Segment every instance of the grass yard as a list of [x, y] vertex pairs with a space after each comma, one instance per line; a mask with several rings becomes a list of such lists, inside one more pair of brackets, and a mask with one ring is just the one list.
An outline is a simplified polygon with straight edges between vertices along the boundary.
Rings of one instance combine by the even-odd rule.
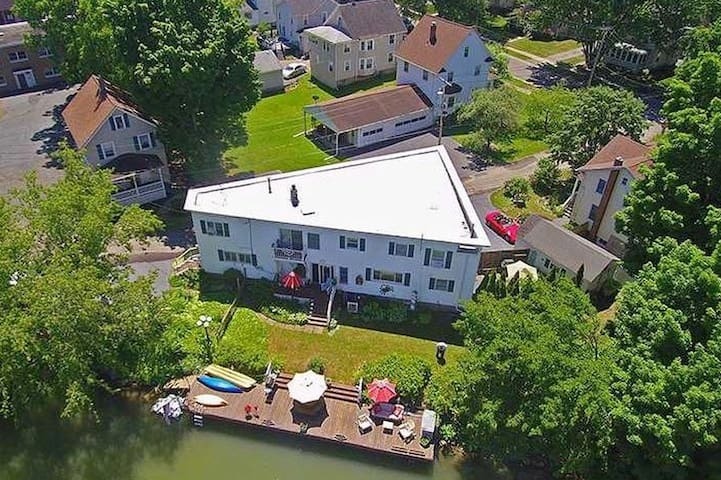
[[504, 51], [507, 55], [512, 56], [518, 59], [524, 60], [528, 62], [531, 62], [536, 63], [536, 59], [533, 58], [520, 52], [506, 48], [504, 48]]
[[[394, 352], [417, 355], [425, 359], [436, 368], [441, 368], [435, 361], [435, 341], [347, 326], [341, 326], [333, 335], [308, 333], [303, 331], [290, 330], [272, 326], [270, 331], [269, 346], [271, 356], [281, 358], [284, 362], [284, 372], [306, 371], [309, 360], [315, 356], [325, 359], [326, 373], [331, 379], [344, 383], [352, 384], [356, 372], [364, 362], [374, 360]], [[446, 353], [447, 365], [456, 361], [464, 350], [463, 347], [450, 345]]]
[[582, 54], [580, 54], [564, 60], [557, 62], [560, 63], [564, 63], [573, 66], [583, 64], [585, 63], [585, 56]]
[[513, 87], [525, 93], [529, 93], [536, 89], [536, 86], [512, 75], [507, 78], [503, 79], [503, 83]]
[[571, 39], [565, 40], [555, 40], [547, 41], [533, 40], [529, 38], [520, 38], [508, 42], [506, 45], [539, 57], [547, 57], [578, 48], [581, 45], [576, 41]]
[[499, 209], [512, 218], [524, 218], [532, 214], [536, 214], [549, 219], [555, 219], [557, 216], [546, 204], [543, 198], [532, 192], [529, 194], [529, 198], [525, 207], [518, 207], [507, 197], [503, 194], [503, 189], [499, 189], [492, 193], [490, 198], [493, 206]]

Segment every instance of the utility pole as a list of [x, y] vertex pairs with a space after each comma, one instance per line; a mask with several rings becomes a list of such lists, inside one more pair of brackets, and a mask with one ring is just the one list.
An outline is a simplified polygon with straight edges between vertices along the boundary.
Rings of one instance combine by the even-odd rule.
[[599, 43], [594, 61], [593, 61], [590, 74], [587, 83], [587, 87], [591, 87], [594, 75], [602, 53], [606, 39], [608, 35], [613, 29], [613, 27], [599, 27], [604, 32]]
[[443, 131], [444, 104], [445, 87], [443, 86], [436, 92], [439, 97], [440, 104], [439, 125], [438, 143], [439, 147], [442, 143]]

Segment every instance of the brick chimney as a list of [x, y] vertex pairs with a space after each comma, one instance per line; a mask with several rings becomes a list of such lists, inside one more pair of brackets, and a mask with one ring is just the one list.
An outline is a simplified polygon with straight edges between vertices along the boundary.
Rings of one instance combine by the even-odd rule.
[[618, 156], [614, 159], [613, 166], [616, 167], [620, 167], [622, 166], [624, 161], [623, 157], [619, 156]]
[[435, 21], [432, 21], [430, 27], [429, 42], [431, 45], [435, 45], [437, 41], [437, 25]]

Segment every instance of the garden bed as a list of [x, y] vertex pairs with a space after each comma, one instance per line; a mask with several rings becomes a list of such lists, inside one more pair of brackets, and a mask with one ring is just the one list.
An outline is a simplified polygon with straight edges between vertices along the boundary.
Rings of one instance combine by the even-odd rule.
[[309, 299], [301, 298], [294, 298], [288, 295], [280, 295], [276, 293], [276, 287], [273, 282], [264, 280], [254, 280], [246, 279], [243, 286], [240, 297], [240, 304], [252, 309], [277, 322], [292, 325], [305, 325], [308, 320], [308, 305]]

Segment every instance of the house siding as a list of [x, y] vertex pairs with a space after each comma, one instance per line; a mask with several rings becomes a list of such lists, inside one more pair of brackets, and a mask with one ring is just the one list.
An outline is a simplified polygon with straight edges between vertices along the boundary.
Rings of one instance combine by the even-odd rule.
[[[407, 134], [419, 130], [430, 128], [433, 124], [434, 119], [432, 111], [430, 107], [424, 111], [410, 113], [399, 117], [360, 128], [356, 131], [357, 147], [363, 147]], [[426, 117], [419, 121], [400, 126], [395, 124], [408, 120], [421, 117]], [[373, 134], [364, 136], [362, 133], [380, 129], [383, 131]]]
[[[488, 87], [490, 63], [485, 61], [491, 54], [477, 33], [471, 32], [444, 66], [446, 72], [438, 74], [429, 71], [427, 80], [423, 79], [424, 68], [409, 62], [407, 73], [404, 68], [405, 60], [399, 57], [396, 62], [396, 74], [397, 84], [416, 84], [433, 103], [437, 115], [440, 110], [441, 101], [437, 92], [446, 85], [445, 81], [448, 76], [448, 72], [453, 72], [452, 82], [461, 86], [463, 90], [454, 96], [455, 100], [454, 106], [447, 110], [452, 112], [469, 100], [474, 90]], [[464, 57], [464, 48], [469, 47], [469, 57]], [[478, 66], [479, 74], [475, 76], [475, 71]]]
[[261, 82], [261, 91], [264, 93], [271, 93], [284, 90], [284, 84], [282, 74], [282, 70], [273, 70], [275, 71], [265, 72], [260, 74], [259, 78]]
[[[45, 88], [63, 83], [62, 77], [58, 76], [49, 78], [44, 75], [46, 71], [54, 66], [53, 61], [53, 57], [40, 57], [38, 51], [33, 47], [22, 45], [15, 45], [0, 48], [0, 89], [0, 97]], [[34, 86], [23, 88], [17, 82], [14, 72], [24, 71], [31, 70], [36, 83]], [[24, 51], [28, 57], [27, 60], [11, 63], [9, 59], [10, 53]]]
[[293, 11], [292, 4], [286, 1], [276, 5], [276, 24], [279, 35], [301, 50], [301, 53], [308, 53], [308, 47], [307, 42], [302, 42], [300, 32], [306, 29], [322, 25], [327, 19], [335, 7], [337, 3], [327, 0], [320, 0], [318, 8], [312, 13], [308, 15], [301, 15]]
[[[220, 274], [230, 268], [240, 269], [249, 278], [262, 278], [276, 280], [300, 263], [305, 264], [306, 278], [311, 278], [312, 264], [333, 267], [335, 278], [339, 281], [340, 266], [348, 268], [348, 284], [337, 284], [340, 290], [360, 294], [381, 296], [380, 286], [391, 285], [394, 290], [383, 296], [410, 301], [415, 291], [419, 302], [448, 306], [455, 306], [471, 297], [481, 253], [476, 248], [470, 253], [458, 251], [458, 244], [362, 233], [238, 218], [192, 212], [193, 224], [197, 239], [203, 268], [208, 272]], [[303, 244], [302, 259], [298, 261], [277, 260], [274, 255], [274, 245], [278, 239], [280, 227], [303, 231]], [[410, 285], [365, 279], [368, 268], [410, 275]], [[426, 247], [451, 253], [450, 268], [440, 268], [424, 265]], [[255, 255], [257, 265], [219, 261], [218, 249]], [[230, 237], [203, 235], [199, 220], [228, 223]], [[403, 257], [388, 254], [390, 241], [414, 245], [414, 257]], [[345, 249], [340, 248], [340, 235], [365, 239], [365, 251]], [[453, 280], [455, 284], [453, 292], [429, 290], [430, 278]], [[307, 249], [307, 233], [317, 233], [320, 239], [320, 250]]]

